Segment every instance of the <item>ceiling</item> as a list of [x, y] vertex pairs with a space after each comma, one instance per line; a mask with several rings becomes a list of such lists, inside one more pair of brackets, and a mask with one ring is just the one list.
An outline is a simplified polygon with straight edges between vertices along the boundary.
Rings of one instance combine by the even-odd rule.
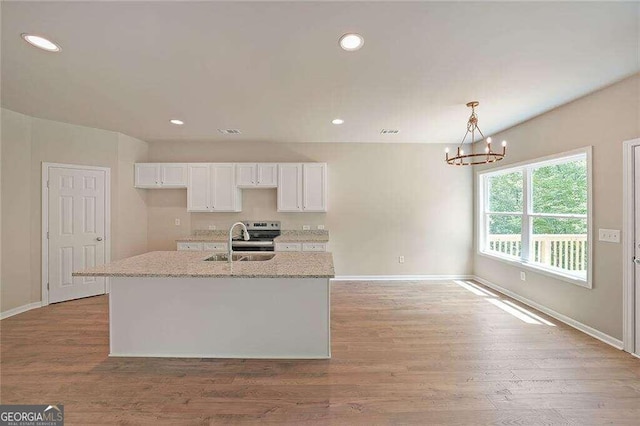
[[[2, 2], [2, 106], [28, 115], [121, 132], [145, 140], [239, 140], [285, 142], [375, 142], [456, 143], [462, 138], [469, 112], [464, 103], [479, 100], [479, 126], [487, 136], [638, 72], [639, 3], [512, 2], [439, 3], [433, 2], [197, 2]], [[63, 46], [59, 54], [43, 52], [26, 44], [19, 35], [25, 31], [44, 35]], [[365, 36], [364, 48], [355, 52], [342, 51], [337, 40], [345, 32], [357, 32]], [[241, 135], [221, 135], [216, 129], [240, 129]], [[380, 135], [382, 128], [401, 130], [397, 135]], [[169, 124], [171, 117], [185, 120], [183, 127]], [[341, 118], [346, 122], [339, 126], [331, 124], [333, 118]]]

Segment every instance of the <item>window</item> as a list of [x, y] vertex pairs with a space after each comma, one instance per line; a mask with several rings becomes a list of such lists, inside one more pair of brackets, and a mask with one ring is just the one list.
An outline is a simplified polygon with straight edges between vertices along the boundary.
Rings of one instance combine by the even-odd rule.
[[478, 173], [479, 203], [479, 247], [481, 254], [493, 256], [505, 261], [515, 262], [523, 266], [590, 288], [590, 266], [591, 240], [590, 217], [590, 188], [591, 148], [536, 161]]

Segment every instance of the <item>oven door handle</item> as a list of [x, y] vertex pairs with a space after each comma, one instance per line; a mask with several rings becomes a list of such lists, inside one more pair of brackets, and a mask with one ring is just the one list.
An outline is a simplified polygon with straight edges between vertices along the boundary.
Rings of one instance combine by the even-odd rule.
[[274, 246], [274, 242], [272, 241], [254, 241], [248, 240], [250, 241], [232, 241], [232, 246], [243, 247], [251, 246], [256, 247], [269, 247]]

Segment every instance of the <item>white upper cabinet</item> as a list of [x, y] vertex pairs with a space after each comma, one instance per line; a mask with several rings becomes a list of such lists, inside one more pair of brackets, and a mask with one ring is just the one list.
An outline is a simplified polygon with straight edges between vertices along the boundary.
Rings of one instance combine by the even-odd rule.
[[187, 164], [170, 163], [168, 164], [160, 164], [160, 170], [161, 186], [164, 187], [186, 188], [187, 184]]
[[245, 188], [253, 188], [257, 187], [268, 188], [273, 188], [277, 187], [277, 164], [273, 163], [238, 163], [236, 166], [236, 183], [238, 187]]
[[305, 212], [327, 212], [327, 167], [326, 163], [305, 163], [303, 166], [303, 197], [302, 210]]
[[256, 163], [237, 163], [236, 166], [236, 183], [238, 187], [255, 187], [257, 180], [257, 168]]
[[278, 164], [272, 163], [257, 163], [257, 187], [267, 187], [276, 188], [278, 181]]
[[279, 165], [278, 182], [278, 187], [277, 210], [281, 212], [327, 212], [327, 167], [326, 163], [284, 163]]
[[241, 195], [236, 185], [235, 176], [235, 164], [228, 163], [211, 164], [211, 211], [227, 211], [233, 212], [241, 210]]
[[135, 166], [135, 187], [140, 188], [186, 188], [187, 184], [187, 165], [178, 163], [137, 163]]
[[220, 163], [216, 164], [200, 163], [188, 164], [187, 210], [191, 212], [235, 212], [241, 210], [241, 196], [235, 182], [235, 165], [232, 163]]
[[277, 211], [282, 212], [296, 212], [301, 211], [302, 203], [302, 164], [294, 163], [284, 163], [278, 165], [278, 179], [277, 202]]
[[205, 163], [206, 164], [192, 164], [188, 165], [187, 207], [187, 210], [191, 212], [206, 212], [210, 211], [211, 184], [210, 171], [210, 165]]
[[241, 212], [242, 198], [240, 188], [277, 188], [277, 212], [327, 212], [327, 163], [321, 163], [149, 163], [136, 163], [135, 168], [135, 188], [187, 188], [187, 210], [191, 212]]
[[159, 187], [160, 180], [159, 171], [159, 165], [150, 163], [136, 163], [135, 166], [135, 187], [140, 188], [144, 188]]

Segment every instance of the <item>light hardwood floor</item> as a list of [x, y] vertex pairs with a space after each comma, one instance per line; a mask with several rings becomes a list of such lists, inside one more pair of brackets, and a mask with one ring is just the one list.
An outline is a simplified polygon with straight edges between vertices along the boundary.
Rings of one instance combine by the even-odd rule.
[[537, 312], [534, 313], [556, 325], [529, 324], [494, 305], [489, 299], [507, 301], [507, 297], [480, 296], [452, 282], [340, 282], [332, 286], [332, 360], [311, 361], [108, 358], [108, 300], [103, 296], [53, 305], [1, 321], [1, 403], [63, 403], [68, 424], [212, 424], [239, 423], [376, 425], [381, 424], [469, 425], [474, 424], [640, 424], [640, 361]]

